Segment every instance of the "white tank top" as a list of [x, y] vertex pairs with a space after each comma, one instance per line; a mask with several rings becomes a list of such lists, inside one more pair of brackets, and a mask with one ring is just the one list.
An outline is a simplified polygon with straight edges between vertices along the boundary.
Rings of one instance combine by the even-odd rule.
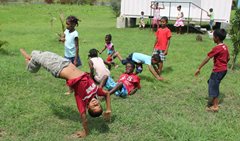
[[110, 76], [110, 72], [106, 67], [102, 58], [98, 57], [95, 57], [90, 59], [92, 61], [94, 70], [95, 70], [96, 75], [94, 77], [96, 81], [100, 82], [103, 76], [105, 75]]

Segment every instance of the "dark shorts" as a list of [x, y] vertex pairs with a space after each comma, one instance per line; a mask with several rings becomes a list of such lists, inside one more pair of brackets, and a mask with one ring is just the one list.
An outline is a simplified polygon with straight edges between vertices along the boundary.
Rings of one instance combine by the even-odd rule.
[[[63, 57], [69, 60], [74, 64], [74, 61], [75, 57], [67, 57], [65, 56]], [[78, 57], [77, 62], [77, 66], [75, 67], [77, 67], [82, 65], [80, 58], [81, 57]]]
[[224, 71], [222, 72], [212, 72], [210, 77], [208, 81], [208, 87], [209, 97], [213, 97], [212, 98], [220, 96], [219, 95], [219, 86], [221, 81], [225, 76], [227, 72], [228, 71]]

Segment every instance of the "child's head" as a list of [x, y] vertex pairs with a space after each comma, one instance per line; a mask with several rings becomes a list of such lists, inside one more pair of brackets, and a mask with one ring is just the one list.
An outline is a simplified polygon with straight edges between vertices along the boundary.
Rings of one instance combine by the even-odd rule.
[[126, 63], [126, 73], [129, 74], [133, 73], [133, 72], [135, 68], [135, 64], [132, 62], [130, 61]]
[[96, 98], [92, 98], [88, 105], [88, 112], [91, 117], [99, 117], [102, 113], [103, 112], [102, 107], [100, 104], [100, 103]]
[[94, 48], [92, 49], [90, 49], [89, 52], [88, 57], [91, 58], [98, 57], [98, 50]]
[[161, 27], [166, 27], [166, 26], [168, 22], [168, 18], [165, 16], [164, 16], [160, 19], [160, 23]]
[[213, 8], [210, 8], [209, 11], [212, 12], [213, 12]]
[[105, 42], [108, 44], [111, 42], [112, 38], [111, 34], [107, 34], [105, 37]]
[[160, 54], [153, 54], [151, 59], [151, 63], [154, 64], [158, 64], [161, 60], [160, 56], [158, 55]]
[[68, 16], [66, 19], [66, 25], [67, 27], [66, 28], [70, 30], [76, 28], [74, 27], [79, 25], [78, 24], [79, 19], [78, 19], [74, 16]]
[[227, 32], [226, 33], [225, 29], [216, 29], [213, 33], [213, 39], [215, 43], [221, 42], [226, 38]]
[[141, 15], [144, 15], [144, 13], [145, 12], [141, 11]]
[[181, 5], [179, 5], [178, 7], [177, 5], [177, 10], [180, 11], [181, 9]]

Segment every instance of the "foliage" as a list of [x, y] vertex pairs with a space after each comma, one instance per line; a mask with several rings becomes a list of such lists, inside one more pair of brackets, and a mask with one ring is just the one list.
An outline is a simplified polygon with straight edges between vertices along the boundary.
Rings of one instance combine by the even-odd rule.
[[110, 1], [112, 9], [116, 17], [118, 17], [120, 15], [121, 1], [122, 0], [111, 0], [111, 3]]
[[233, 19], [231, 21], [231, 28], [230, 32], [231, 38], [233, 45], [232, 63], [231, 69], [235, 69], [234, 68], [237, 58], [238, 55], [240, 50], [240, 31], [239, 33], [240, 29], [240, 9], [237, 9], [235, 13], [235, 15]]

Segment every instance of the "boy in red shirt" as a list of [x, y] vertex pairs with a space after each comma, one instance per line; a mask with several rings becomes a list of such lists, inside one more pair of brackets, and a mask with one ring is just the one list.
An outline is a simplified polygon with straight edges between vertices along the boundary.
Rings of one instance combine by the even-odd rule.
[[161, 18], [160, 23], [161, 27], [159, 28], [155, 34], [156, 36], [156, 40], [154, 46], [153, 54], [158, 54], [160, 56], [161, 60], [159, 64], [159, 68], [158, 66], [159, 72], [161, 72], [163, 67], [163, 62], [165, 59], [165, 57], [168, 53], [169, 43], [170, 45], [171, 32], [167, 26], [166, 26], [168, 22], [168, 18], [164, 16], [164, 17]]
[[207, 56], [203, 61], [198, 68], [195, 73], [195, 76], [198, 76], [202, 67], [212, 58], [215, 60], [213, 60], [214, 64], [213, 69], [210, 77], [208, 81], [208, 86], [209, 98], [207, 107], [207, 111], [211, 111], [216, 112], [218, 111], [218, 104], [219, 90], [219, 86], [221, 81], [225, 76], [227, 72], [227, 65], [230, 58], [229, 57], [228, 47], [223, 43], [223, 41], [226, 37], [227, 32], [223, 29], [217, 29], [219, 30], [215, 30], [213, 34], [213, 39], [217, 46], [216, 46], [209, 52]]
[[83, 72], [80, 70], [67, 59], [60, 56], [54, 53], [46, 51], [45, 52], [39, 51], [32, 51], [31, 56], [26, 53], [24, 49], [20, 49], [20, 51], [25, 58], [27, 65], [27, 70], [33, 73], [37, 73], [41, 66], [51, 73], [57, 78], [61, 78], [66, 80], [67, 85], [73, 89], [74, 89], [75, 93], [75, 97], [78, 109], [81, 115], [83, 130], [84, 131], [79, 131], [75, 133], [77, 137], [84, 137], [89, 133], [87, 125], [86, 109], [88, 109], [89, 114], [93, 117], [97, 117], [101, 115], [103, 111], [99, 101], [98, 102], [97, 96], [105, 96], [106, 98], [106, 106], [107, 108], [105, 114], [104, 112], [104, 117], [106, 120], [110, 120], [111, 109], [110, 104], [110, 96], [109, 92], [105, 91], [98, 87], [90, 77], [91, 76], [87, 73]]
[[[137, 90], [141, 88], [140, 83], [140, 78], [134, 73], [135, 66], [133, 62], [129, 62], [127, 63], [126, 64], [126, 72], [122, 74], [119, 78], [118, 82], [113, 85], [112, 87], [108, 87], [109, 91], [110, 89], [109, 93], [111, 94], [115, 93], [116, 96], [126, 97], [126, 96], [134, 94]], [[100, 85], [101, 88], [105, 85], [106, 81], [106, 79], [103, 79], [102, 83]]]

